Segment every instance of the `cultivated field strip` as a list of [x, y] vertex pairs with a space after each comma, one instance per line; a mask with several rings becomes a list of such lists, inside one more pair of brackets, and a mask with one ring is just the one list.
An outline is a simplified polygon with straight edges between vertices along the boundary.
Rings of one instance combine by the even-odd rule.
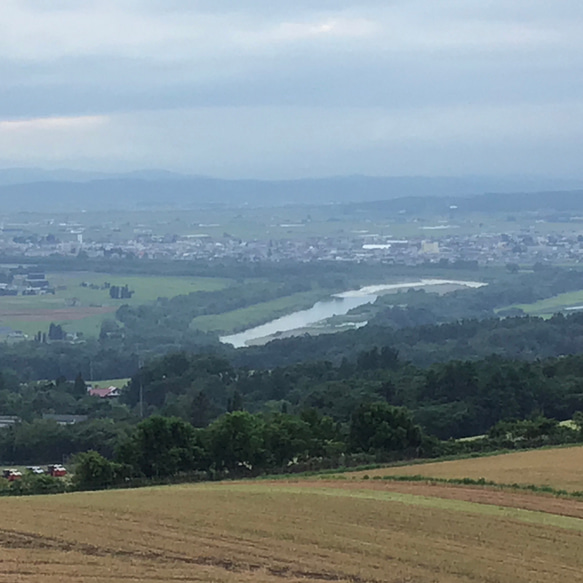
[[[292, 581], [401, 582], [528, 582], [583, 581], [583, 530], [540, 522], [528, 522], [512, 514], [479, 512], [475, 507], [489, 506], [446, 500], [451, 506], [421, 504], [429, 496], [413, 496], [397, 501], [376, 490], [352, 490], [353, 484], [321, 487], [307, 482], [263, 482], [181, 486], [0, 500], [0, 510], [4, 519], [0, 532], [0, 581], [226, 581]], [[575, 517], [555, 517], [561, 519], [583, 522]]]
[[[440, 499], [486, 505], [486, 508], [473, 505], [474, 509], [479, 508], [478, 512], [501, 512], [503, 508], [532, 511], [536, 513], [543, 513], [554, 515], [560, 526], [565, 527], [568, 521], [562, 521], [560, 517], [571, 517], [579, 520], [572, 522], [576, 531], [583, 523], [583, 500], [570, 498], [559, 497], [549, 494], [534, 494], [534, 492], [510, 490], [503, 488], [476, 486], [465, 486], [432, 482], [430, 477], [427, 482], [413, 482], [382, 480], [329, 480], [323, 479], [310, 482], [310, 487], [340, 489], [344, 491], [360, 491], [360, 495], [370, 496], [366, 491], [386, 492], [381, 498], [406, 501], [406, 496], [420, 496], [426, 499], [423, 503], [439, 507], [446, 507], [447, 502], [439, 502]], [[535, 515], [530, 521], [538, 521]], [[542, 522], [544, 517], [539, 517]], [[456, 507], [460, 507], [459, 502]]]
[[366, 475], [370, 477], [381, 476], [421, 476], [447, 479], [480, 478], [502, 484], [515, 484], [545, 486], [572, 491], [583, 491], [583, 446], [542, 449], [529, 451], [515, 452], [499, 455], [450, 461], [434, 462], [391, 467], [348, 474], [357, 478]]

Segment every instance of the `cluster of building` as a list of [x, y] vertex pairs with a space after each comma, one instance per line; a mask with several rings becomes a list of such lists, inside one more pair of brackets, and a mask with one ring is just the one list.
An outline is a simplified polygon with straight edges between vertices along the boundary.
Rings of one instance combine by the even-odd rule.
[[43, 272], [31, 271], [23, 274], [17, 274], [11, 277], [9, 281], [0, 283], [0, 296], [14, 296], [21, 295], [28, 296], [35, 295], [54, 294], [55, 290], [51, 287], [49, 282]]
[[416, 265], [428, 262], [466, 263], [470, 262], [483, 265], [553, 263], [572, 264], [583, 263], [583, 235], [575, 234], [551, 234], [534, 236], [530, 234], [500, 234], [461, 234], [445, 235], [435, 239], [414, 239], [406, 241], [390, 241], [386, 244], [381, 237], [363, 245], [356, 255], [358, 260], [368, 260], [373, 259], [407, 265]]
[[[211, 235], [206, 233], [158, 236], [148, 231], [135, 232], [126, 240], [113, 243], [90, 239], [79, 234], [67, 242], [54, 238], [14, 237], [0, 236], [0, 253], [13, 257], [73, 256], [81, 254], [90, 258], [134, 258], [180, 260], [202, 260], [231, 259], [245, 261], [355, 261], [377, 261], [407, 265], [444, 261], [471, 261], [483, 264], [551, 262], [576, 263], [583, 261], [583, 235], [573, 232], [541, 235], [529, 232], [505, 233], [479, 233], [469, 234], [455, 225], [441, 224], [434, 227], [422, 227], [419, 236], [401, 239], [366, 231], [343, 232], [332, 236], [291, 236], [287, 238], [239, 238], [227, 234]], [[20, 293], [50, 293], [51, 289], [41, 273], [38, 278], [29, 273], [28, 279], [19, 286]], [[0, 284], [0, 295], [17, 292], [15, 286]]]

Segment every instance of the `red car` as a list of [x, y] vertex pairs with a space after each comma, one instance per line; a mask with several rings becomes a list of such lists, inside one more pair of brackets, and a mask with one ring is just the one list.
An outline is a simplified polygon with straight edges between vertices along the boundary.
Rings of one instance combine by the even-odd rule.
[[54, 465], [49, 465], [47, 468], [47, 472], [50, 476], [57, 477], [63, 477], [67, 475], [67, 471], [65, 467], [59, 464], [52, 464]]
[[18, 480], [22, 478], [22, 473], [19, 471], [15, 469], [4, 469], [2, 473], [2, 476], [6, 479], [11, 482]]

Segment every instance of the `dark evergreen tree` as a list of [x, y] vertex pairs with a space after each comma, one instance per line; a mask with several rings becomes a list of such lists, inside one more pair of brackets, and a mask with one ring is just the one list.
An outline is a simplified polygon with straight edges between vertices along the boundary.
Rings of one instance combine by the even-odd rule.
[[80, 371], [74, 381], [74, 385], [73, 390], [74, 394], [79, 397], [87, 395], [87, 387], [82, 375]]
[[193, 426], [199, 428], [206, 427], [210, 420], [210, 410], [211, 406], [210, 401], [203, 391], [199, 391], [192, 400], [190, 410], [189, 418]]
[[235, 390], [231, 399], [229, 399], [227, 410], [230, 412], [236, 411], [240, 411], [244, 409], [243, 404], [243, 397], [239, 391]]

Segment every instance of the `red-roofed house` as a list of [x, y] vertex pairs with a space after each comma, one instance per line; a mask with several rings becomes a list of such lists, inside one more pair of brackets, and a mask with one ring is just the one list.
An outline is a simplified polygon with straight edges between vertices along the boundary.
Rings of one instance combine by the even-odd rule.
[[101, 398], [110, 398], [119, 397], [121, 392], [119, 388], [112, 386], [105, 388], [100, 388], [96, 386], [88, 389], [88, 394], [91, 396], [95, 396]]

